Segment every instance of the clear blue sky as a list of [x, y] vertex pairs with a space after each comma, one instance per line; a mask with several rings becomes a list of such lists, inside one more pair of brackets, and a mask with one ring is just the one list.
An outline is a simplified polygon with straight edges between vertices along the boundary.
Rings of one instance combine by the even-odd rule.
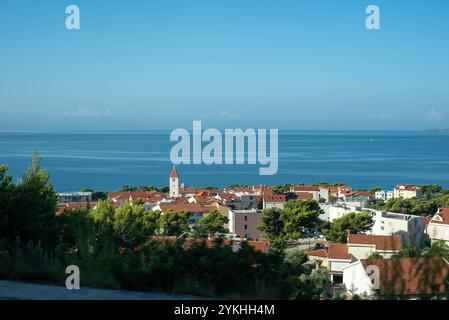
[[[252, 127], [290, 129], [412, 129], [449, 127], [449, 0], [388, 1], [328, 0], [216, 0], [100, 1], [96, 0], [52, 1], [0, 0], [0, 130], [172, 129], [191, 126], [193, 120], [203, 120], [203, 126], [221, 128]], [[365, 27], [365, 7], [374, 3], [381, 8], [381, 31], [368, 31]], [[71, 4], [77, 4], [81, 11], [81, 31], [65, 30], [65, 7]]]

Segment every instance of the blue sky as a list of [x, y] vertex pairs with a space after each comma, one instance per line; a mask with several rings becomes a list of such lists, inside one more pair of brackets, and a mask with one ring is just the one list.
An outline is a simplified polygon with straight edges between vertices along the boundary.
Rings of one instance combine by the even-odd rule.
[[[346, 129], [374, 129], [378, 130], [440, 128], [449, 127], [449, 0], [424, 1], [292, 0], [216, 0], [100, 1], [96, 0], [50, 1], [1, 0], [0, 5], [0, 130], [122, 130], [173, 129], [179, 127], [191, 127], [193, 120], [203, 120], [203, 127], [234, 128], [238, 127], [341, 130]], [[365, 7], [370, 4], [379, 5], [381, 12], [381, 31], [370, 31], [365, 28]], [[81, 30], [69, 31], [65, 29], [65, 7], [71, 4], [79, 5], [81, 13]]]

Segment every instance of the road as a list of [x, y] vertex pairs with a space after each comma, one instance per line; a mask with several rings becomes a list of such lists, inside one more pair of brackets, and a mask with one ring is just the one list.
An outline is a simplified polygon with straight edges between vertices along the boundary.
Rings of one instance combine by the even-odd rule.
[[37, 284], [0, 280], [0, 300], [196, 300], [205, 298], [185, 295], [173, 295], [130, 291], [116, 290], [99, 289], [83, 287], [79, 290], [69, 290], [62, 286]]

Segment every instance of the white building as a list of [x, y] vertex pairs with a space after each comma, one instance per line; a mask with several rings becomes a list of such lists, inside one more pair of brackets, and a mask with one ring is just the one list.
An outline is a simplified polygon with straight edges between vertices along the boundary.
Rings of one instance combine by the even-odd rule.
[[389, 200], [393, 198], [394, 198], [394, 191], [390, 191], [380, 190], [375, 192], [375, 198], [378, 200], [388, 201]]
[[427, 227], [427, 233], [432, 243], [439, 240], [443, 241], [449, 245], [449, 208], [443, 208], [438, 211], [438, 213], [433, 216], [429, 223]]
[[356, 261], [342, 268], [343, 278], [343, 283], [347, 291], [353, 294], [365, 294], [370, 295], [376, 292], [374, 283], [368, 275], [367, 266], [366, 260], [356, 260]]
[[242, 236], [247, 239], [251, 239], [256, 240], [262, 239], [262, 232], [258, 229], [262, 222], [263, 212], [255, 209], [247, 210], [235, 210], [229, 209], [228, 214], [228, 219], [229, 233], [239, 235], [237, 236]]
[[174, 165], [169, 178], [169, 191], [170, 197], [176, 198], [180, 196], [179, 194], [180, 186], [179, 176], [178, 174], [175, 166]]
[[402, 238], [399, 236], [379, 236], [375, 235], [353, 234], [349, 234], [347, 239], [348, 253], [352, 255], [357, 259], [364, 259], [368, 258], [371, 254], [375, 253], [379, 253], [382, 257], [386, 258], [390, 258], [394, 255], [398, 253], [402, 247]]
[[308, 257], [309, 261], [321, 262], [321, 266], [327, 268], [331, 276], [331, 281], [334, 283], [342, 283], [343, 279], [343, 268], [355, 261], [354, 257], [348, 253], [348, 247], [346, 244], [334, 243], [329, 243], [328, 248], [306, 252]]
[[359, 206], [355, 206], [347, 205], [346, 203], [342, 202], [338, 202], [338, 203], [334, 205], [326, 204], [320, 204], [320, 208], [324, 211], [324, 214], [320, 215], [320, 219], [332, 222], [332, 221], [352, 212], [358, 213], [362, 212], [362, 208]]
[[330, 192], [329, 188], [325, 188], [318, 186], [309, 186], [298, 185], [290, 187], [290, 192], [297, 194], [303, 194], [301, 193], [311, 194], [313, 199], [319, 202], [321, 199], [325, 201], [324, 202], [328, 203], [330, 200]]
[[422, 192], [421, 188], [411, 185], [397, 185], [394, 190], [394, 198], [402, 198], [406, 199], [415, 198], [421, 198], [422, 196]]
[[91, 202], [92, 200], [92, 192], [74, 192], [70, 193], [58, 193], [58, 202], [60, 203], [75, 202]]
[[391, 236], [394, 235], [401, 236], [403, 242], [418, 247], [418, 248], [423, 246], [425, 239], [425, 230], [424, 217], [414, 215], [386, 212], [369, 209], [364, 209], [371, 213], [373, 217], [374, 225], [369, 233], [373, 235]]

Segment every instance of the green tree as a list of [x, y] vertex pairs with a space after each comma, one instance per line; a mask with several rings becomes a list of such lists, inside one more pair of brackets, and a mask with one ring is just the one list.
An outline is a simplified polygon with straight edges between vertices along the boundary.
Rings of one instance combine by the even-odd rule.
[[374, 252], [366, 259], [370, 260], [368, 259], [381, 259], [384, 257], [378, 252]]
[[284, 227], [284, 223], [281, 217], [282, 211], [278, 208], [272, 208], [264, 210], [262, 217], [261, 226], [260, 224], [259, 229], [263, 234], [263, 238], [270, 241], [274, 247], [278, 246], [282, 246], [285, 241]]
[[319, 269], [314, 271], [309, 275], [303, 274], [296, 278], [294, 283], [294, 287], [291, 294], [291, 298], [297, 300], [315, 300], [320, 299], [331, 286], [332, 285], [328, 271], [323, 269]]
[[443, 241], [435, 241], [431, 246], [425, 253], [426, 258], [427, 257], [442, 257], [446, 259], [449, 259], [449, 246]]
[[348, 232], [355, 233], [362, 233], [370, 230], [374, 224], [374, 222], [370, 214], [366, 212], [359, 213], [355, 213], [351, 212], [343, 216], [332, 221], [329, 229], [324, 229], [323, 232], [326, 236], [326, 240], [343, 243], [347, 242], [347, 236]]
[[382, 188], [378, 186], [375, 186], [373, 187], [368, 191], [372, 194], [376, 194], [374, 193], [382, 190]]
[[84, 192], [91, 192], [92, 194], [92, 201], [105, 200], [108, 198], [108, 192], [102, 191], [95, 191], [91, 189], [87, 188], [84, 188], [79, 191]]
[[41, 242], [45, 248], [51, 247], [57, 241], [56, 218], [56, 212], [57, 196], [50, 182], [48, 172], [41, 168], [40, 163], [41, 160], [38, 152], [34, 150], [32, 160], [32, 165], [25, 173], [14, 189], [13, 195], [10, 199], [11, 206], [9, 206], [8, 223], [7, 229], [11, 243], [17, 238], [21, 239], [23, 243], [34, 242]]
[[174, 211], [170, 210], [162, 214], [160, 219], [159, 228], [163, 236], [180, 236], [185, 233], [189, 231], [190, 229], [187, 222], [189, 217], [189, 213], [184, 211]]
[[300, 238], [305, 230], [312, 230], [316, 228], [319, 223], [319, 217], [323, 212], [320, 207], [318, 202], [311, 199], [305, 200], [299, 200], [287, 202], [284, 207], [281, 214], [281, 219], [284, 223], [284, 233], [287, 238], [292, 239], [296, 239]]
[[286, 185], [273, 186], [272, 190], [273, 194], [283, 194], [289, 192], [290, 190], [291, 185], [289, 184], [284, 184]]
[[[445, 198], [445, 194], [440, 196], [429, 199], [420, 199], [412, 198], [408, 199], [400, 198], [393, 198], [385, 202], [379, 202], [375, 205], [371, 206], [375, 209], [387, 211], [392, 212], [425, 216], [431, 215], [435, 214], [438, 209], [439, 204], [445, 204], [441, 199]], [[446, 199], [449, 200], [449, 197]]]
[[129, 247], [134, 247], [145, 242], [151, 235], [154, 235], [157, 230], [160, 216], [160, 212], [146, 211], [143, 205], [133, 205], [127, 201], [125, 204], [115, 210], [113, 226], [113, 230], [116, 237], [122, 245]]
[[91, 213], [92, 217], [98, 228], [98, 232], [111, 233], [112, 229], [114, 222], [114, 218], [115, 210], [114, 205], [112, 200], [108, 198], [109, 199], [103, 200], [99, 200], [95, 209]]
[[270, 240], [275, 248], [282, 249], [286, 241], [290, 239], [296, 239], [300, 238], [304, 231], [316, 229], [320, 224], [319, 216], [322, 212], [318, 203], [314, 200], [308, 199], [306, 200], [299, 200], [287, 202], [283, 210], [276, 208], [272, 208], [264, 210], [261, 226], [259, 228], [263, 233], [263, 239]]
[[213, 235], [219, 233], [224, 233], [227, 231], [224, 227], [225, 224], [228, 223], [228, 218], [222, 215], [217, 211], [213, 211], [198, 221], [197, 225], [193, 226], [193, 233], [194, 237], [202, 238], [206, 238], [210, 235]]
[[9, 166], [0, 166], [0, 238], [8, 234], [7, 228], [9, 215], [11, 210], [11, 202], [13, 195], [15, 187], [12, 181], [12, 177], [5, 174]]
[[422, 256], [424, 251], [414, 246], [408, 245], [404, 245], [402, 249], [395, 255], [393, 256], [396, 258], [418, 258]]

